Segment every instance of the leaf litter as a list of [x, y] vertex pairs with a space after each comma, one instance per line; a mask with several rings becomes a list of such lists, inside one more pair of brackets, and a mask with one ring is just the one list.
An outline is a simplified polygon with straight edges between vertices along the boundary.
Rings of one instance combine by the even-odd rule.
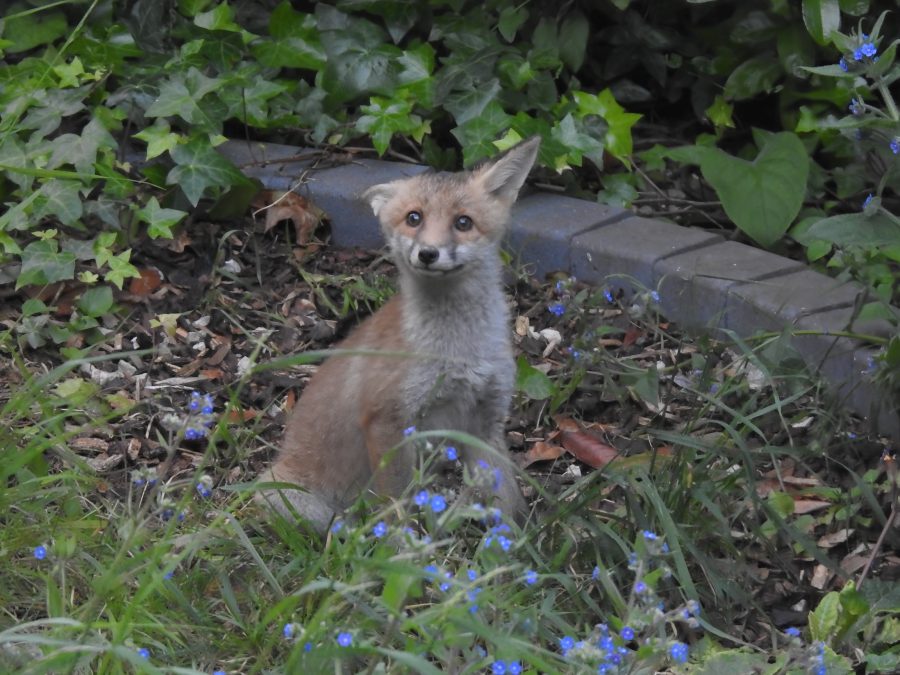
[[[252, 366], [331, 347], [392, 294], [394, 271], [381, 252], [329, 248], [320, 210], [294, 194], [260, 194], [256, 206], [267, 206], [263, 225], [248, 220], [243, 226], [197, 220], [183, 224], [172, 241], [136, 241], [133, 259], [141, 274], [114, 298], [129, 309], [125, 321], [109, 318], [96, 348], [109, 359], [83, 365], [69, 385], [69, 400], [95, 393], [106, 408], [92, 411], [85, 403], [86, 422], [66, 448], [105, 478], [101, 491], [106, 498], [126, 499], [130, 475], [137, 469], [180, 473], [201, 467], [208, 440], [182, 440], [168, 463], [165, 444], [173, 440], [192, 390], [213, 394], [233, 443], [214, 435], [217, 483], [249, 482], [268, 464], [278, 445], [286, 417], [317, 365], [299, 360], [280, 367], [254, 370]], [[713, 467], [720, 477], [740, 474], [743, 462], [726, 428], [753, 424], [775, 447], [822, 446], [824, 436], [858, 474], [878, 472], [882, 441], [867, 437], [863, 424], [824, 406], [815, 387], [799, 392], [789, 378], [776, 382], [750, 358], [721, 343], [686, 336], [655, 314], [647, 301], [623, 306], [621, 292], [602, 289], [605, 302], [587, 302], [592, 290], [571, 279], [564, 298], [571, 310], [559, 317], [547, 310], [557, 300], [562, 276], [544, 284], [520, 275], [510, 285], [515, 325], [511, 328], [517, 354], [552, 385], [548, 396], [532, 399], [520, 393], [509, 420], [507, 436], [514, 457], [548, 493], [558, 493], [589, 472], [652, 474], [659, 480], [684, 449], [670, 439], [682, 436], [722, 453]], [[756, 465], [753, 490], [760, 500], [788, 499], [786, 518], [807, 518], [803, 525], [822, 549], [838, 556], [830, 569], [803, 555], [791, 563], [769, 560], [770, 551], [748, 542], [744, 565], [755, 565], [759, 609], [793, 622], [798, 599], [813, 607], [819, 591], [835, 589], [865, 564], [878, 534], [878, 519], [858, 520], [849, 528], [847, 495], [855, 484], [823, 456], [796, 460], [787, 454], [771, 452]], [[35, 374], [59, 364], [53, 350], [27, 350], [25, 367]], [[0, 403], [21, 378], [19, 370], [0, 360]], [[622, 508], [626, 495], [614, 479], [604, 491], [604, 508]], [[748, 502], [734, 505], [735, 540], [753, 542], [739, 523], [754, 507]], [[747, 419], [776, 390], [784, 403], [779, 409]], [[889, 554], [882, 559], [882, 577], [896, 578], [900, 562]], [[15, 303], [2, 307], [0, 318], [7, 326], [21, 318]], [[759, 437], [749, 433], [746, 442], [760, 456], [767, 452]], [[57, 298], [68, 297], [76, 287], [71, 282], [53, 290]], [[88, 416], [111, 412], [109, 420], [91, 424]], [[60, 469], [70, 461], [63, 453], [52, 458]], [[728, 410], [743, 410], [737, 421]]]

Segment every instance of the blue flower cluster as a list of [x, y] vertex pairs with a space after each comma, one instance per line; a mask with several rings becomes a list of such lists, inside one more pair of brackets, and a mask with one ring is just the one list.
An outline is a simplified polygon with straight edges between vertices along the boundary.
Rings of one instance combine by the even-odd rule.
[[215, 423], [214, 406], [213, 397], [209, 394], [201, 394], [197, 391], [193, 391], [187, 407], [188, 409], [188, 419], [184, 435], [185, 440], [198, 440], [207, 436], [209, 428]]
[[413, 496], [413, 503], [417, 506], [421, 508], [428, 506], [433, 513], [437, 514], [443, 512], [447, 507], [446, 498], [439, 494], [432, 494], [427, 490], [422, 489]]

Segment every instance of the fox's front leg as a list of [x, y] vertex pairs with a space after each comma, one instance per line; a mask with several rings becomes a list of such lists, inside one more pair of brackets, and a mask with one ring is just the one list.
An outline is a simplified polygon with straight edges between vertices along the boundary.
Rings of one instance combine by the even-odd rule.
[[377, 413], [370, 416], [364, 416], [362, 423], [369, 462], [373, 477], [375, 491], [379, 494], [397, 497], [402, 494], [412, 480], [415, 461], [415, 453], [410, 443], [403, 443], [402, 427], [403, 421], [395, 415]]
[[504, 515], [510, 517], [521, 524], [527, 514], [527, 504], [516, 480], [516, 467], [506, 448], [504, 429], [501, 424], [485, 437], [491, 450], [476, 446], [467, 446], [464, 451], [464, 460], [471, 475], [485, 475], [486, 471], [490, 472], [486, 482], [487, 486], [480, 490], [481, 498], [487, 501], [493, 499]]

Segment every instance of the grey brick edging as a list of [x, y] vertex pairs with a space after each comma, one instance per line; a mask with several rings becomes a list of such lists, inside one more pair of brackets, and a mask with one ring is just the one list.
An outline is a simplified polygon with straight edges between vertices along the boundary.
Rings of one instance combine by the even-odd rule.
[[[849, 330], [855, 304], [862, 300], [863, 286], [850, 282], [841, 282], [808, 269], [803, 264], [700, 230], [683, 227], [669, 222], [634, 216], [631, 212], [565, 196], [539, 193], [522, 197], [516, 205], [506, 246], [538, 276], [563, 270], [588, 283], [633, 289], [637, 285], [658, 290], [663, 314], [689, 330], [711, 332], [732, 331], [742, 338], [763, 331], [780, 331], [789, 326], [824, 334], [795, 336], [792, 341], [810, 368], [824, 377], [850, 409], [868, 419], [874, 433], [888, 435], [900, 443], [900, 414], [890, 410], [866, 372], [875, 350], [851, 339], [827, 334]], [[365, 187], [425, 171], [423, 166], [365, 159], [313, 169], [310, 160], [294, 160], [308, 150], [284, 145], [229, 141], [217, 149], [249, 176], [260, 180], [268, 190], [297, 189], [327, 213], [332, 227], [332, 241], [339, 247], [355, 246], [377, 248], [384, 244], [375, 218], [358, 197]], [[860, 332], [890, 334], [889, 322], [871, 322]]]

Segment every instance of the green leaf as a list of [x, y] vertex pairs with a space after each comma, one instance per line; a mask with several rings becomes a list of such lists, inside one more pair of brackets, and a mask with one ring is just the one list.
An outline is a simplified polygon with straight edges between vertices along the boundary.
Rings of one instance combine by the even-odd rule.
[[885, 215], [880, 213], [869, 215], [862, 213], [844, 214], [822, 219], [812, 224], [804, 234], [804, 241], [815, 240], [824, 240], [840, 247], [847, 247], [856, 246], [870, 249], [885, 246], [895, 246], [900, 245], [900, 226]]
[[111, 309], [113, 305], [113, 298], [112, 289], [108, 286], [99, 286], [86, 290], [78, 301], [78, 306], [82, 313], [91, 317], [100, 317], [106, 315]]
[[729, 218], [744, 232], [762, 246], [768, 247], [780, 239], [800, 210], [805, 195], [809, 161], [805, 146], [795, 134], [787, 132], [771, 135], [755, 159], [751, 162], [730, 155], [717, 148], [695, 148], [700, 158], [700, 168], [705, 178], [716, 191]]
[[560, 59], [574, 72], [579, 70], [584, 62], [589, 34], [589, 24], [585, 16], [579, 10], [567, 14], [560, 27], [559, 34], [559, 51]]
[[568, 114], [552, 129], [551, 136], [569, 150], [567, 157], [568, 164], [575, 166], [582, 166], [582, 156], [586, 156], [598, 167], [603, 168], [603, 155], [604, 147], [603, 143], [587, 133], [580, 121], [576, 122], [572, 114]]
[[624, 108], [616, 101], [610, 89], [606, 89], [595, 95], [582, 91], [574, 91], [573, 96], [576, 103], [579, 117], [583, 117], [587, 115], [599, 115], [609, 125], [604, 138], [604, 146], [608, 152], [628, 165], [633, 146], [631, 131], [632, 126], [641, 118], [640, 114], [626, 112]]
[[233, 32], [243, 32], [243, 30], [234, 20], [234, 12], [227, 2], [223, 2], [211, 10], [205, 12], [199, 13], [194, 16], [194, 24], [199, 27], [209, 30], [217, 30]]
[[713, 124], [716, 128], [734, 128], [735, 125], [732, 117], [733, 111], [733, 105], [727, 102], [723, 96], [717, 95], [711, 105], [706, 109], [705, 113], [707, 117]]
[[357, 120], [356, 127], [360, 132], [370, 134], [373, 144], [381, 156], [389, 146], [393, 133], [406, 133], [412, 135], [419, 143], [428, 128], [428, 123], [423, 123], [421, 118], [417, 115], [412, 114], [412, 104], [408, 101], [392, 101], [377, 97], [372, 97], [370, 105], [360, 108], [364, 114]]
[[458, 126], [451, 132], [458, 141], [463, 149], [463, 160], [465, 165], [469, 166], [476, 161], [493, 154], [495, 150], [493, 142], [501, 133], [509, 128], [513, 118], [506, 113], [497, 101], [492, 101], [483, 111], [481, 115], [471, 119], [464, 124]]
[[16, 284], [17, 289], [27, 285], [44, 285], [74, 278], [75, 255], [68, 252], [60, 252], [58, 242], [54, 240], [40, 240], [31, 243], [22, 251], [21, 260], [21, 267]]
[[487, 82], [482, 83], [478, 86], [467, 91], [457, 91], [448, 96], [444, 103], [444, 107], [451, 113], [458, 124], [464, 124], [480, 115], [491, 102], [495, 101], [501, 90], [499, 79], [493, 78]]
[[221, 188], [239, 184], [247, 180], [237, 168], [213, 149], [204, 136], [196, 136], [187, 143], [178, 145], [169, 152], [176, 164], [168, 173], [166, 181], [181, 188], [192, 205], [196, 206], [208, 188]]
[[131, 250], [127, 249], [119, 254], [110, 257], [106, 260], [110, 269], [104, 275], [105, 280], [115, 284], [121, 290], [125, 278], [138, 278], [140, 274], [136, 267], [130, 263]]
[[80, 218], [83, 212], [83, 202], [81, 194], [81, 186], [77, 181], [53, 179], [47, 182], [41, 187], [32, 217], [36, 221], [46, 218], [54, 217], [66, 225], [72, 225]]
[[826, 45], [830, 40], [831, 35], [840, 29], [840, 6], [838, 0], [802, 0], [802, 12], [804, 23], [810, 35], [819, 45]]
[[117, 144], [112, 136], [102, 125], [97, 118], [92, 118], [79, 134], [69, 133], [58, 136], [53, 142], [53, 152], [46, 166], [47, 169], [55, 169], [64, 165], [72, 165], [77, 172], [88, 175], [93, 173], [98, 151], [101, 147], [106, 148], [116, 148]]
[[161, 117], [177, 115], [191, 124], [219, 125], [219, 120], [209, 120], [206, 112], [200, 107], [199, 102], [205, 95], [217, 89], [223, 85], [223, 80], [219, 78], [209, 78], [192, 66], [186, 75], [179, 74], [175, 75], [161, 85], [158, 97], [154, 101], [146, 110], [145, 115], [149, 117]]
[[69, 29], [68, 21], [62, 12], [37, 12], [28, 14], [22, 14], [6, 19], [2, 25], [2, 37], [8, 41], [5, 51], [11, 53], [17, 53], [27, 51], [41, 45], [52, 43], [67, 33]]
[[150, 160], [174, 148], [178, 143], [180, 138], [179, 134], [172, 132], [168, 122], [163, 119], [157, 119], [154, 125], [144, 128], [141, 132], [134, 134], [134, 137], [147, 143], [146, 159]]
[[761, 93], [771, 91], [782, 74], [782, 67], [774, 57], [766, 55], [760, 55], [749, 59], [734, 69], [725, 83], [724, 94], [727, 99], [734, 100], [743, 100], [751, 98]]
[[528, 18], [528, 12], [523, 5], [506, 5], [500, 13], [498, 21], [498, 30], [504, 40], [510, 43], [514, 40], [517, 32]]
[[829, 592], [823, 597], [815, 611], [809, 614], [808, 621], [812, 641], [827, 641], [833, 634], [837, 627], [841, 609], [840, 598], [838, 592]]
[[408, 597], [421, 597], [421, 579], [414, 574], [404, 569], [405, 570], [391, 571], [385, 574], [385, 582], [382, 594], [382, 599], [385, 605], [395, 612], [399, 611]]
[[145, 222], [148, 226], [148, 235], [153, 239], [161, 237], [168, 238], [172, 238], [173, 234], [171, 228], [188, 215], [187, 212], [174, 209], [160, 207], [158, 199], [154, 196], [150, 198], [145, 207], [138, 210], [137, 215], [141, 221]]
[[516, 382], [516, 389], [532, 400], [543, 400], [548, 398], [554, 393], [555, 389], [553, 384], [549, 377], [544, 373], [530, 365], [524, 356], [520, 356], [517, 361]]

